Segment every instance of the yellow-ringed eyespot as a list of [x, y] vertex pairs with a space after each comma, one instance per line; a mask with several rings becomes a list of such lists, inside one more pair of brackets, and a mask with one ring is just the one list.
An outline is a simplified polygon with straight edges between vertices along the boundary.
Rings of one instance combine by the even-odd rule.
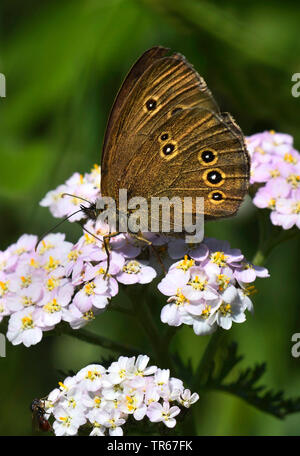
[[170, 136], [168, 132], [163, 132], [159, 137], [159, 141], [162, 142], [164, 142], [169, 139]]
[[221, 170], [217, 168], [215, 169], [211, 169], [204, 171], [203, 175], [203, 179], [207, 185], [213, 187], [220, 186], [224, 183], [225, 177], [225, 173]]
[[145, 104], [144, 108], [145, 107], [146, 112], [154, 111], [156, 109], [157, 105], [157, 100], [154, 99], [154, 98], [150, 98], [146, 100]]
[[213, 191], [209, 193], [208, 197], [211, 202], [215, 204], [219, 204], [223, 202], [226, 198], [224, 193], [223, 192], [218, 190], [219, 191]]
[[199, 162], [203, 165], [213, 165], [217, 162], [218, 158], [218, 157], [217, 153], [214, 150], [207, 148], [199, 152], [198, 157]]
[[169, 141], [165, 141], [165, 144], [161, 146], [160, 153], [163, 158], [168, 159], [172, 158], [178, 153], [176, 145], [177, 146], [175, 141], [171, 141], [167, 140]]

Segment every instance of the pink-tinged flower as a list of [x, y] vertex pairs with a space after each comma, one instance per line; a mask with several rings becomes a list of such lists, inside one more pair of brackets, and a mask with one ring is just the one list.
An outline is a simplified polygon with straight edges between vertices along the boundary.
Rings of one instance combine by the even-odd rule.
[[[90, 202], [95, 202], [97, 197], [100, 196], [99, 187], [95, 187], [95, 182], [86, 175], [82, 175], [78, 173], [74, 173], [66, 182], [66, 183], [47, 193], [46, 195], [40, 203], [41, 206], [50, 208], [52, 215], [56, 217], [62, 217], [71, 215], [74, 212], [80, 210], [80, 205], [83, 204], [89, 205], [83, 202], [81, 198], [82, 198]], [[69, 219], [69, 221], [73, 222], [84, 218], [84, 212], [79, 212]], [[68, 193], [73, 196], [63, 195], [64, 193]]]
[[182, 289], [182, 294], [190, 301], [198, 301], [202, 300], [206, 301], [218, 299], [218, 293], [216, 289], [215, 276], [209, 276], [203, 268], [196, 266], [190, 269], [190, 278], [188, 282]]
[[113, 237], [110, 243], [111, 243], [113, 249], [124, 257], [124, 258], [131, 259], [135, 258], [140, 254], [142, 249], [140, 243], [137, 243], [137, 242], [134, 238], [127, 234], [122, 234], [114, 238]]
[[68, 278], [68, 276], [72, 275], [72, 281], [76, 286], [83, 282], [83, 276], [85, 269], [86, 263], [93, 262], [98, 262], [104, 260], [106, 257], [105, 251], [104, 253], [101, 248], [95, 248], [95, 246], [91, 244], [87, 244], [79, 248], [76, 244], [73, 248], [68, 254], [68, 258], [67, 263], [65, 269], [65, 274]]
[[42, 337], [42, 329], [37, 325], [36, 320], [38, 315], [37, 312], [33, 306], [31, 306], [13, 314], [10, 318], [8, 328], [7, 337], [10, 342], [14, 345], [18, 345], [22, 343], [27, 347], [34, 345], [41, 341]]
[[143, 284], [151, 282], [155, 278], [157, 274], [154, 268], [148, 266], [143, 262], [134, 259], [132, 260], [127, 260], [124, 265], [120, 273], [116, 275], [116, 279], [121, 283], [126, 284], [132, 284], [139, 283]]
[[74, 289], [71, 283], [67, 282], [62, 286], [48, 294], [45, 295], [42, 301], [38, 304], [40, 308], [40, 311], [37, 319], [39, 326], [44, 327], [52, 326], [58, 324], [62, 319], [63, 315], [63, 311], [71, 301], [73, 295]]
[[3, 318], [11, 314], [11, 310], [5, 300], [0, 298], [0, 323], [3, 319]]
[[176, 296], [172, 296], [167, 300], [168, 304], [162, 308], [160, 317], [162, 322], [170, 325], [171, 326], [180, 326], [183, 322], [183, 318], [186, 314], [186, 308], [190, 303], [185, 296], [181, 293], [180, 288], [177, 292]]
[[175, 417], [180, 413], [179, 407], [175, 406], [170, 407], [169, 402], [164, 402], [163, 405], [157, 402], [150, 404], [147, 410], [147, 416], [151, 422], [162, 422], [169, 428], [175, 427], [176, 423]]
[[119, 410], [113, 410], [109, 412], [104, 411], [100, 410], [98, 414], [97, 413], [98, 422], [104, 426], [109, 429], [109, 435], [112, 436], [121, 436], [123, 435], [123, 431], [121, 427], [125, 422], [125, 419], [121, 417], [121, 414]]
[[265, 278], [266, 278], [270, 276], [268, 270], [265, 268], [260, 266], [256, 266], [248, 262], [242, 262], [240, 268], [235, 269], [234, 273], [234, 277], [240, 282], [245, 283], [250, 283], [254, 281], [255, 281], [256, 277]]
[[283, 228], [286, 229], [290, 229], [295, 225], [300, 229], [300, 189], [296, 190], [293, 190], [290, 199], [282, 198], [278, 200], [276, 204], [277, 220], [274, 217], [274, 221], [280, 221]]
[[246, 317], [244, 312], [246, 309], [245, 304], [242, 300], [237, 290], [234, 286], [230, 286], [224, 292], [219, 306], [217, 312], [214, 313], [214, 322], [217, 322], [218, 325], [227, 330], [231, 328], [233, 322], [237, 323], [241, 323], [245, 321]]
[[54, 431], [57, 436], [69, 436], [76, 435], [80, 426], [86, 423], [86, 419], [85, 415], [81, 412], [77, 412], [71, 413], [70, 409], [67, 411], [62, 405], [55, 410], [54, 414], [55, 420], [53, 426]]
[[268, 208], [274, 210], [276, 206], [276, 202], [279, 198], [283, 198], [287, 197], [291, 190], [289, 185], [284, 178], [278, 178], [277, 179], [273, 179], [268, 182], [265, 186], [260, 188], [257, 192], [253, 200], [253, 202], [257, 207], [262, 208]]
[[148, 364], [150, 359], [148, 356], [144, 355], [139, 355], [136, 360], [133, 370], [133, 375], [134, 375], [131, 381], [131, 385], [135, 388], [144, 388], [144, 387], [146, 383], [146, 377], [153, 375], [157, 370], [157, 366], [151, 366], [147, 367]]
[[183, 257], [187, 255], [191, 258], [198, 261], [202, 261], [206, 259], [208, 255], [208, 247], [204, 244], [187, 244], [184, 239], [171, 239], [168, 244], [168, 253], [172, 259], [178, 259]]
[[161, 281], [158, 285], [158, 288], [160, 292], [167, 296], [173, 296], [177, 294], [188, 282], [190, 276], [189, 272], [187, 275], [183, 270], [171, 267], [169, 271], [165, 277]]
[[108, 381], [115, 385], [120, 383], [126, 379], [131, 378], [134, 376], [135, 357], [127, 358], [129, 357], [120, 356], [118, 360], [118, 361], [112, 363], [108, 369]]
[[[207, 238], [203, 241], [208, 247], [210, 251], [209, 259], [210, 263], [214, 264], [220, 268], [233, 265], [242, 261], [244, 257], [239, 249], [231, 249], [228, 241], [217, 240], [213, 238]], [[218, 271], [218, 269], [215, 270]]]
[[178, 399], [178, 402], [185, 407], [188, 408], [193, 404], [199, 400], [199, 396], [197, 393], [193, 393], [193, 395], [189, 389], [185, 389]]
[[40, 301], [42, 294], [42, 290], [41, 285], [34, 287], [34, 286], [22, 289], [17, 292], [19, 293], [10, 293], [6, 298], [6, 304], [11, 313], [19, 311], [29, 307], [34, 306]]
[[[45, 401], [45, 406], [47, 417], [54, 416], [53, 428], [56, 435], [76, 435], [84, 423], [93, 428], [92, 435], [107, 435], [116, 436], [123, 435], [123, 427], [129, 417], [137, 422], [147, 417], [153, 422], [163, 422], [169, 428], [176, 426], [175, 418], [180, 412], [180, 407], [172, 406], [172, 402], [177, 403], [187, 408], [198, 400], [198, 395], [189, 390], [185, 390], [182, 380], [170, 376], [170, 370], [158, 369], [154, 366], [148, 366], [149, 356], [140, 355], [136, 357], [120, 357], [106, 369], [99, 364], [88, 365], [73, 376], [67, 377], [63, 382], [59, 382], [59, 387], [52, 390]], [[136, 384], [139, 378], [144, 381], [140, 384]]]
[[[248, 149], [252, 155], [251, 166], [251, 183], [262, 183], [267, 182], [267, 184], [259, 188], [253, 200], [254, 204], [260, 208], [269, 208], [271, 211], [270, 218], [273, 225], [281, 226], [285, 229], [289, 229], [295, 225], [299, 228], [300, 224], [297, 220], [298, 208], [295, 199], [295, 192], [300, 189], [300, 153], [293, 148], [293, 138], [288, 135], [272, 132], [264, 132], [247, 138]], [[260, 157], [264, 157], [263, 161]]]
[[93, 306], [99, 309], [103, 309], [107, 306], [109, 302], [108, 285], [107, 281], [101, 276], [97, 276], [95, 279], [84, 284], [82, 288], [76, 293], [73, 300], [73, 304], [76, 305], [81, 312], [86, 312], [92, 309]]
[[20, 237], [16, 243], [11, 245], [8, 250], [13, 255], [21, 256], [21, 255], [25, 253], [29, 253], [33, 252], [37, 241], [37, 236], [35, 235], [31, 235], [25, 234]]
[[146, 414], [147, 410], [147, 407], [143, 401], [144, 399], [144, 393], [141, 389], [137, 390], [133, 388], [129, 388], [131, 389], [126, 390], [123, 399], [120, 404], [119, 408], [121, 412], [127, 415], [133, 415], [134, 419], [138, 421], [142, 420]]
[[192, 315], [191, 313], [187, 313], [182, 316], [182, 323], [193, 326], [194, 333], [197, 335], [207, 335], [212, 333], [216, 330], [217, 326], [216, 322], [214, 320], [214, 316], [217, 310], [217, 307], [214, 301], [214, 305], [209, 305], [207, 304], [203, 306], [199, 306], [199, 310], [201, 310], [198, 315]]
[[97, 391], [100, 387], [101, 389], [103, 376], [105, 374], [106, 370], [102, 365], [98, 364], [91, 364], [82, 369], [78, 372], [76, 376], [76, 380], [80, 382], [84, 386], [87, 391]]
[[67, 322], [69, 323], [73, 330], [74, 329], [79, 329], [95, 319], [97, 315], [103, 312], [104, 311], [96, 308], [93, 308], [85, 312], [80, 311], [80, 310], [75, 304], [71, 303], [68, 307], [67, 309], [63, 309], [63, 315], [62, 319]]
[[170, 370], [168, 369], [157, 369], [155, 373], [154, 374], [154, 384], [155, 384], [160, 395], [160, 396], [164, 396], [169, 392], [169, 388]]

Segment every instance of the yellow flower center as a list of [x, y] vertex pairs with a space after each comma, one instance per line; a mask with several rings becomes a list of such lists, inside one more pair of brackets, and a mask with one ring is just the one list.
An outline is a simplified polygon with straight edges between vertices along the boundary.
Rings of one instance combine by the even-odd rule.
[[226, 315], [231, 313], [231, 305], [224, 302], [220, 305], [219, 311], [222, 315], [226, 316]]
[[45, 270], [49, 272], [56, 269], [60, 264], [59, 260], [56, 260], [51, 256], [50, 255], [49, 260], [44, 267]]
[[141, 268], [141, 266], [139, 262], [135, 260], [132, 260], [123, 266], [123, 271], [129, 274], [136, 274], [140, 272]]
[[63, 424], [67, 427], [69, 427], [71, 423], [71, 419], [68, 415], [67, 417], [59, 417], [60, 421], [62, 421]]
[[30, 275], [26, 275], [28, 276], [21, 276], [21, 288], [26, 288], [32, 283], [32, 279]]
[[95, 319], [95, 316], [92, 310], [90, 310], [84, 313], [82, 318], [87, 321], [90, 321]]
[[40, 255], [53, 248], [54, 248], [54, 245], [50, 243], [46, 243], [43, 239], [41, 242], [41, 247], [39, 248], [39, 252], [38, 252]]
[[127, 395], [126, 398], [127, 408], [129, 411], [133, 411], [136, 410], [136, 406], [137, 400], [135, 397], [132, 397]]
[[94, 244], [96, 243], [96, 239], [92, 236], [86, 233], [84, 234], [85, 240], [85, 244]]
[[94, 381], [102, 376], [101, 373], [95, 370], [91, 370], [89, 371], [88, 371], [85, 377], [87, 379], [91, 381]]
[[51, 291], [59, 286], [60, 282], [60, 279], [54, 277], [50, 277], [47, 281], [46, 284], [46, 288], [47, 286], [48, 291]]
[[101, 404], [101, 398], [99, 396], [95, 396], [94, 399], [94, 401], [95, 407], [99, 408]]
[[39, 266], [38, 262], [33, 258], [31, 258], [29, 264], [31, 267], [38, 268]]
[[189, 304], [189, 300], [182, 294], [181, 289], [177, 289], [176, 298], [175, 303], [177, 307], [182, 306], [186, 304]]
[[247, 286], [242, 290], [244, 295], [248, 295], [247, 296], [257, 293], [257, 290], [254, 285], [249, 285]]
[[216, 264], [220, 267], [222, 267], [226, 266], [226, 263], [228, 256], [225, 255], [224, 252], [221, 252], [219, 251], [212, 254], [211, 254], [210, 258], [212, 262]]
[[293, 213], [298, 214], [300, 213], [300, 201], [299, 201], [296, 203], [295, 204], [293, 208]]
[[276, 204], [276, 200], [275, 198], [271, 198], [268, 203], [268, 208], [273, 209], [275, 209]]
[[290, 153], [286, 153], [284, 156], [284, 160], [288, 163], [297, 164], [297, 159]]
[[202, 280], [197, 276], [195, 276], [194, 279], [190, 280], [188, 283], [189, 286], [190, 284], [193, 288], [194, 289], [198, 291], [204, 291], [208, 282], [206, 279]]
[[24, 317], [23, 317], [21, 321], [22, 321], [22, 328], [23, 330], [30, 329], [34, 328], [34, 325], [33, 320], [31, 315], [29, 315]]
[[18, 248], [20, 249], [16, 249], [14, 252], [15, 254], [19, 256], [26, 252], [26, 249], [24, 248]]
[[56, 299], [57, 298], [53, 298], [50, 302], [43, 306], [43, 309], [48, 313], [52, 313], [50, 314], [57, 312], [61, 310], [62, 308], [58, 303]]
[[201, 314], [201, 316], [203, 319], [207, 319], [210, 316], [211, 312], [211, 306], [206, 305]]
[[280, 176], [280, 171], [278, 169], [274, 169], [270, 171], [270, 173], [271, 177], [275, 178]]
[[75, 250], [71, 251], [68, 255], [68, 260], [71, 261], [76, 261], [78, 259], [79, 255], [81, 255], [82, 252], [79, 250]]
[[191, 259], [190, 258], [189, 260], [187, 255], [185, 255], [183, 260], [178, 263], [177, 268], [183, 270], [183, 271], [187, 271], [187, 270], [195, 265], [195, 260]]
[[290, 174], [286, 179], [289, 184], [292, 185], [293, 188], [298, 188], [300, 183], [300, 175], [292, 174]]
[[32, 298], [25, 296], [23, 296], [22, 299], [22, 303], [24, 307], [28, 307], [32, 305], [33, 305], [33, 303]]
[[224, 274], [219, 274], [217, 278], [219, 287], [219, 291], [224, 291], [227, 287], [230, 282], [230, 278], [228, 277]]
[[86, 294], [87, 295], [93, 295], [95, 294], [94, 290], [96, 286], [94, 282], [91, 282], [87, 283], [84, 287], [84, 291]]
[[5, 281], [7, 282], [0, 281], [0, 296], [2, 296], [8, 291], [8, 287], [9, 281]]

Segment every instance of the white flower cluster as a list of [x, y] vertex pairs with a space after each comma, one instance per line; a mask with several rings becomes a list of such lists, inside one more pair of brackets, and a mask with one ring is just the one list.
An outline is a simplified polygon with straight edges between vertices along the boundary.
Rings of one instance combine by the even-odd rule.
[[101, 365], [97, 364], [89, 365], [82, 369], [75, 375], [67, 378], [55, 389], [50, 393], [45, 401], [46, 418], [54, 417], [53, 428], [54, 432], [57, 436], [76, 435], [80, 427], [84, 425], [89, 429], [90, 435], [97, 436], [107, 435], [116, 436], [124, 435], [122, 427], [131, 415], [137, 422], [146, 417], [153, 423], [163, 422], [168, 428], [173, 428], [176, 424], [176, 417], [182, 410], [176, 405], [171, 405], [172, 402], [188, 408], [200, 398], [197, 393], [191, 394], [190, 390], [184, 389], [183, 382], [179, 379], [170, 377], [170, 369], [160, 369], [155, 366], [148, 366], [149, 357], [145, 355], [140, 355], [136, 358], [119, 357], [118, 361], [114, 362], [106, 369]]

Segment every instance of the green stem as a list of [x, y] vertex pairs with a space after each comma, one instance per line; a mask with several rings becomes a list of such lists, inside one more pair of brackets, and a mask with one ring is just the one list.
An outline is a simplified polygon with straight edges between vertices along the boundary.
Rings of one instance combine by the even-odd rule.
[[153, 349], [155, 357], [161, 368], [170, 368], [173, 376], [175, 372], [175, 368], [173, 362], [167, 349], [169, 343], [158, 329], [153, 317], [153, 313], [151, 308], [154, 300], [149, 292], [149, 285], [148, 287], [144, 285], [143, 287], [136, 286], [131, 288], [130, 296], [135, 315], [139, 323], [147, 335]]
[[292, 228], [294, 229], [286, 230], [281, 229], [279, 232], [277, 229], [274, 229], [267, 239], [262, 239], [260, 243], [259, 247], [256, 253], [253, 258], [252, 263], [258, 266], [264, 265], [268, 259], [274, 248], [284, 242], [288, 241], [288, 240], [297, 238], [299, 236], [300, 232], [298, 228]]
[[225, 331], [219, 327], [212, 335], [206, 347], [203, 355], [199, 363], [195, 373], [193, 385], [193, 390], [199, 391], [206, 381], [207, 375], [211, 367], [211, 365], [215, 360], [215, 356], [218, 349], [221, 341], [225, 335]]
[[45, 331], [45, 335], [67, 335], [73, 337], [91, 344], [96, 345], [109, 350], [112, 350], [118, 353], [123, 354], [138, 356], [141, 352], [138, 348], [128, 345], [119, 343], [111, 340], [107, 338], [90, 332], [83, 328], [77, 330], [73, 330], [69, 325], [63, 325], [52, 331], [46, 332]]

